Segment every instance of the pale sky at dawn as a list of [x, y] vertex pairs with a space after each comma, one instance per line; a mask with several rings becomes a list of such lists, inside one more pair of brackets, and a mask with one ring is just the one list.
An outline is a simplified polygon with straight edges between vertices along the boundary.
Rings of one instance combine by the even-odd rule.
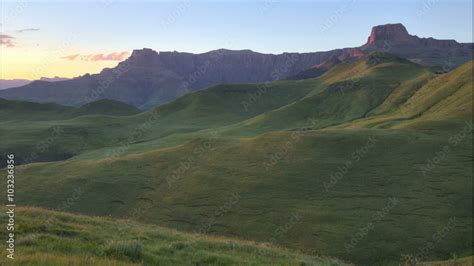
[[419, 1], [359, 1], [355, 0], [337, 1], [273, 1], [269, 0], [255, 1], [121, 1], [115, 0], [77, 1], [2, 1], [0, 35], [1, 79], [23, 78], [28, 79], [57, 76], [69, 77], [98, 72], [105, 67], [112, 67], [129, 56], [132, 50], [146, 47], [161, 51], [178, 51], [199, 53], [220, 48], [235, 49], [249, 49], [263, 53], [310, 52], [362, 45], [366, 40], [373, 25], [402, 22], [411, 34], [421, 37], [433, 37], [439, 39], [454, 39], [460, 42], [472, 42], [472, 1], [423, 0]]

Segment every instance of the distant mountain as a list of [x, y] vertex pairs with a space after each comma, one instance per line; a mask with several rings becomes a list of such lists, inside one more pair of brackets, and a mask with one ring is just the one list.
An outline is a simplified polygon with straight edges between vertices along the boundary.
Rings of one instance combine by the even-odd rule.
[[[0, 79], [0, 90], [18, 87], [26, 85], [32, 82], [32, 80], [22, 79], [14, 79], [10, 80], [4, 79]], [[40, 80], [43, 81], [47, 81], [51, 82], [68, 80], [68, 78], [64, 78], [56, 76], [52, 78], [45, 77], [41, 77]]]
[[[23, 87], [0, 91], [0, 97], [17, 100], [25, 100], [37, 102], [51, 102], [75, 106], [102, 99], [111, 99], [121, 101], [142, 108], [146, 108], [168, 102], [185, 93], [215, 84], [260, 83], [290, 77], [324, 62], [333, 56], [342, 61], [348, 61], [359, 58], [373, 51], [380, 51], [388, 52], [415, 62], [448, 70], [460, 65], [472, 57], [473, 44], [462, 44], [452, 40], [438, 40], [431, 38], [421, 38], [409, 34], [403, 24], [387, 24], [373, 28], [366, 44], [359, 47], [339, 49], [324, 52], [304, 53], [263, 54], [247, 50], [237, 51], [222, 49], [200, 54], [173, 52], [158, 52], [148, 49], [134, 50], [131, 56], [116, 67], [105, 69], [98, 74], [86, 75], [70, 80], [54, 82], [36, 81]], [[316, 74], [328, 69], [320, 68]]]
[[30, 83], [31, 81], [32, 80], [20, 79], [11, 79], [13, 80], [0, 79], [0, 90], [6, 89], [10, 88], [23, 86]]
[[70, 78], [65, 78], [56, 76], [52, 78], [45, 77], [41, 77], [40, 80], [43, 81], [47, 81], [51, 82], [62, 81], [67, 80]]

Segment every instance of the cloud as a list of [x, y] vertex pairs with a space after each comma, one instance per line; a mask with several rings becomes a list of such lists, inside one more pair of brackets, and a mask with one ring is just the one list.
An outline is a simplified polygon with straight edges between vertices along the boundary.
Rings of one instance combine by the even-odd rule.
[[[0, 46], [11, 47], [15, 47], [17, 46], [14, 41], [15, 37], [6, 34], [0, 33]], [[34, 31], [38, 31], [41, 29], [35, 28], [26, 28], [22, 29], [14, 31], [14, 32], [19, 33], [30, 32]]]
[[15, 47], [15, 44], [13, 42], [14, 37], [10, 36], [11, 35], [0, 34], [0, 46], [13, 47]]
[[38, 31], [41, 29], [37, 28], [26, 28], [24, 29], [16, 30], [17, 33], [29, 32], [34, 31]]
[[76, 58], [80, 56], [79, 54], [72, 54], [74, 55], [70, 55], [62, 57], [63, 59], [67, 59], [72, 61], [76, 59]]
[[99, 53], [101, 54], [92, 54], [84, 55], [76, 54], [68, 55], [61, 58], [69, 60], [73, 61], [75, 60], [90, 61], [121, 61], [127, 58], [129, 54], [129, 53], [124, 51], [122, 52], [115, 52], [107, 54]]

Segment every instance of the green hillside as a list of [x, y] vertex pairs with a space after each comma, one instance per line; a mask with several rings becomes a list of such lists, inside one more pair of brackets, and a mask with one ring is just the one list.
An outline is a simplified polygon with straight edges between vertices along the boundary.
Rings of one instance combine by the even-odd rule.
[[0, 98], [0, 121], [19, 120], [56, 120], [62, 118], [66, 118], [70, 116], [70, 113], [74, 108], [51, 103], [51, 104], [46, 103], [44, 104], [22, 101], [13, 101], [7, 100]]
[[[99, 148], [120, 146], [151, 141], [158, 142], [152, 144], [148, 143], [145, 147], [151, 149], [179, 144], [201, 135], [199, 131], [209, 129], [215, 129], [229, 136], [250, 136], [276, 130], [284, 130], [302, 127], [310, 117], [313, 122], [313, 126], [319, 128], [363, 117], [368, 112], [382, 102], [390, 91], [420, 76], [429, 74], [429, 70], [404, 60], [381, 53], [374, 53], [359, 61], [343, 64], [335, 67], [320, 78], [297, 81], [280, 81], [268, 84], [224, 85], [213, 86], [207, 89], [188, 94], [170, 103], [134, 116], [122, 117], [110, 117], [106, 116], [69, 118], [57, 115], [57, 119], [52, 123], [40, 119], [23, 125], [23, 121], [18, 122], [5, 133], [11, 135], [15, 143], [1, 145], [0, 150], [13, 148], [17, 150], [26, 150], [51, 134], [54, 127], [62, 128], [61, 138], [51, 145], [50, 154], [39, 155], [35, 161], [55, 160], [80, 154], [85, 151]], [[95, 114], [104, 114], [101, 110], [96, 110]], [[2, 120], [9, 124], [10, 118]], [[99, 104], [92, 104], [98, 109]], [[87, 106], [78, 110], [84, 109], [88, 110]]]
[[117, 101], [113, 100], [104, 99], [100, 100], [85, 104], [77, 109], [72, 115], [78, 116], [85, 115], [113, 115], [117, 116], [126, 115], [131, 115], [136, 114], [141, 111], [135, 107], [122, 102]]
[[[345, 265], [344, 263], [334, 259], [321, 258], [275, 247], [268, 245], [207, 236], [198, 234], [187, 234], [157, 226], [137, 223], [132, 221], [107, 218], [91, 217], [69, 214], [36, 208], [18, 208], [17, 213], [17, 246], [15, 264], [4, 260], [6, 252], [3, 248], [0, 252], [2, 265], [142, 265], [191, 265], [202, 264], [237, 265], [260, 265], [264, 264], [295, 265], [307, 264], [312, 265]], [[0, 236], [3, 240], [6, 236], [3, 229]]]
[[343, 64], [335, 67], [321, 77], [322, 82], [326, 85], [323, 89], [315, 90], [305, 97], [288, 105], [254, 118], [243, 125], [242, 130], [284, 130], [303, 127], [308, 119], [313, 119], [313, 128], [321, 128], [367, 116], [369, 112], [381, 104], [393, 91], [411, 81], [429, 73], [429, 70], [402, 59], [393, 59], [385, 54], [376, 53], [358, 61]]
[[112, 100], [100, 100], [86, 104], [77, 108], [50, 103], [38, 103], [23, 101], [8, 100], [0, 98], [0, 117], [3, 121], [24, 120], [41, 121], [65, 119], [73, 118], [78, 116], [91, 115], [109, 115], [116, 116], [131, 115], [139, 113], [140, 110], [124, 103]]
[[[431, 254], [433, 258], [444, 259], [454, 252], [463, 254], [470, 251], [472, 221], [471, 216], [471, 187], [465, 185], [471, 183], [471, 161], [466, 158], [472, 157], [470, 137], [453, 147], [441, 164], [424, 175], [421, 170], [428, 158], [444, 148], [450, 135], [398, 131], [368, 130], [345, 130], [341, 131], [309, 131], [295, 137], [290, 132], [270, 133], [254, 138], [234, 140], [196, 140], [176, 147], [100, 160], [75, 160], [55, 163], [35, 164], [19, 168], [22, 174], [18, 179], [22, 183], [29, 179], [28, 185], [18, 188], [18, 199], [27, 204], [58, 208], [58, 202], [65, 202], [79, 186], [83, 192], [78, 203], [70, 206], [67, 210], [96, 215], [110, 215], [123, 218], [133, 217], [141, 221], [192, 231], [211, 220], [214, 212], [231, 200], [229, 195], [236, 194], [240, 199], [230, 211], [217, 219], [209, 229], [209, 233], [265, 242], [274, 237], [276, 244], [332, 256], [362, 264], [379, 262], [384, 260], [397, 261], [401, 255], [421, 246], [453, 216], [457, 218], [458, 226]], [[351, 239], [351, 235], [365, 225], [390, 202], [390, 198], [396, 198], [399, 202], [357, 246], [347, 252], [345, 246]], [[286, 234], [274, 236], [279, 227], [289, 223], [294, 213], [301, 217]], [[133, 209], [143, 209], [142, 215], [134, 217]], [[369, 150], [364, 155], [364, 146]], [[333, 179], [341, 174], [341, 179]]]
[[[293, 81], [280, 81], [266, 84], [218, 85], [188, 94], [156, 109], [128, 116], [90, 115], [67, 118], [60, 116], [37, 121], [1, 120], [1, 131], [9, 141], [1, 143], [0, 152], [21, 151], [18, 157], [29, 155], [37, 143], [54, 136], [31, 162], [41, 162], [19, 166], [17, 197], [23, 204], [93, 215], [129, 219], [189, 231], [253, 241], [266, 242], [312, 254], [334, 257], [362, 265], [398, 265], [403, 255], [413, 254], [430, 242], [435, 234], [449, 227], [449, 232], [422, 256], [422, 260], [446, 260], [455, 255], [460, 257], [472, 254], [472, 61], [446, 74], [435, 74], [429, 69], [385, 53], [374, 53], [357, 61], [340, 64], [317, 78]], [[77, 199], [73, 204], [64, 205], [74, 194]], [[52, 131], [60, 128], [58, 136]]]
[[473, 82], [472, 78], [473, 68], [473, 60], [446, 74], [435, 76], [431, 79], [424, 76], [409, 83], [400, 90], [395, 91], [377, 108], [372, 111], [368, 117], [354, 121], [342, 125], [345, 127], [412, 127], [423, 126], [429, 129], [439, 129], [452, 130], [452, 124], [462, 125], [466, 121], [471, 121], [472, 115], [472, 92]]
[[[27, 163], [41, 161], [53, 161], [66, 159], [78, 154], [82, 151], [118, 142], [116, 140], [109, 140], [109, 136], [114, 133], [111, 129], [121, 126], [123, 130], [127, 130], [126, 124], [130, 121], [121, 116], [136, 114], [139, 110], [132, 106], [112, 100], [101, 100], [76, 108], [54, 104], [4, 100], [0, 98], [0, 136], [3, 140], [0, 144], [0, 167], [5, 164], [4, 155], [14, 151], [17, 157], [17, 163]], [[131, 127], [136, 126], [132, 123]]]

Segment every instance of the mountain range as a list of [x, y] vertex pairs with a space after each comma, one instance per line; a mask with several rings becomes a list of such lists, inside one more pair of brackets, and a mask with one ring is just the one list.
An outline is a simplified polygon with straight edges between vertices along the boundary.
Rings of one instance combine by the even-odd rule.
[[441, 71], [448, 71], [468, 61], [472, 57], [473, 43], [459, 43], [454, 40], [439, 40], [431, 38], [422, 38], [409, 34], [403, 24], [387, 24], [373, 27], [366, 43], [359, 47], [338, 49], [322, 52], [302, 53], [264, 54], [248, 50], [231, 50], [221, 49], [199, 54], [176, 52], [159, 52], [146, 48], [133, 51], [130, 57], [113, 68], [105, 69], [97, 74], [88, 74], [69, 80], [53, 82], [43, 81], [34, 81], [24, 86], [0, 91], [0, 97], [7, 99], [55, 103], [73, 106], [78, 106], [101, 99], [110, 99], [124, 102], [143, 109], [169, 102], [186, 93], [209, 86], [217, 84], [260, 83], [289, 78], [302, 78], [317, 77], [337, 63], [355, 60], [374, 51], [387, 52], [423, 65], [434, 67]]

